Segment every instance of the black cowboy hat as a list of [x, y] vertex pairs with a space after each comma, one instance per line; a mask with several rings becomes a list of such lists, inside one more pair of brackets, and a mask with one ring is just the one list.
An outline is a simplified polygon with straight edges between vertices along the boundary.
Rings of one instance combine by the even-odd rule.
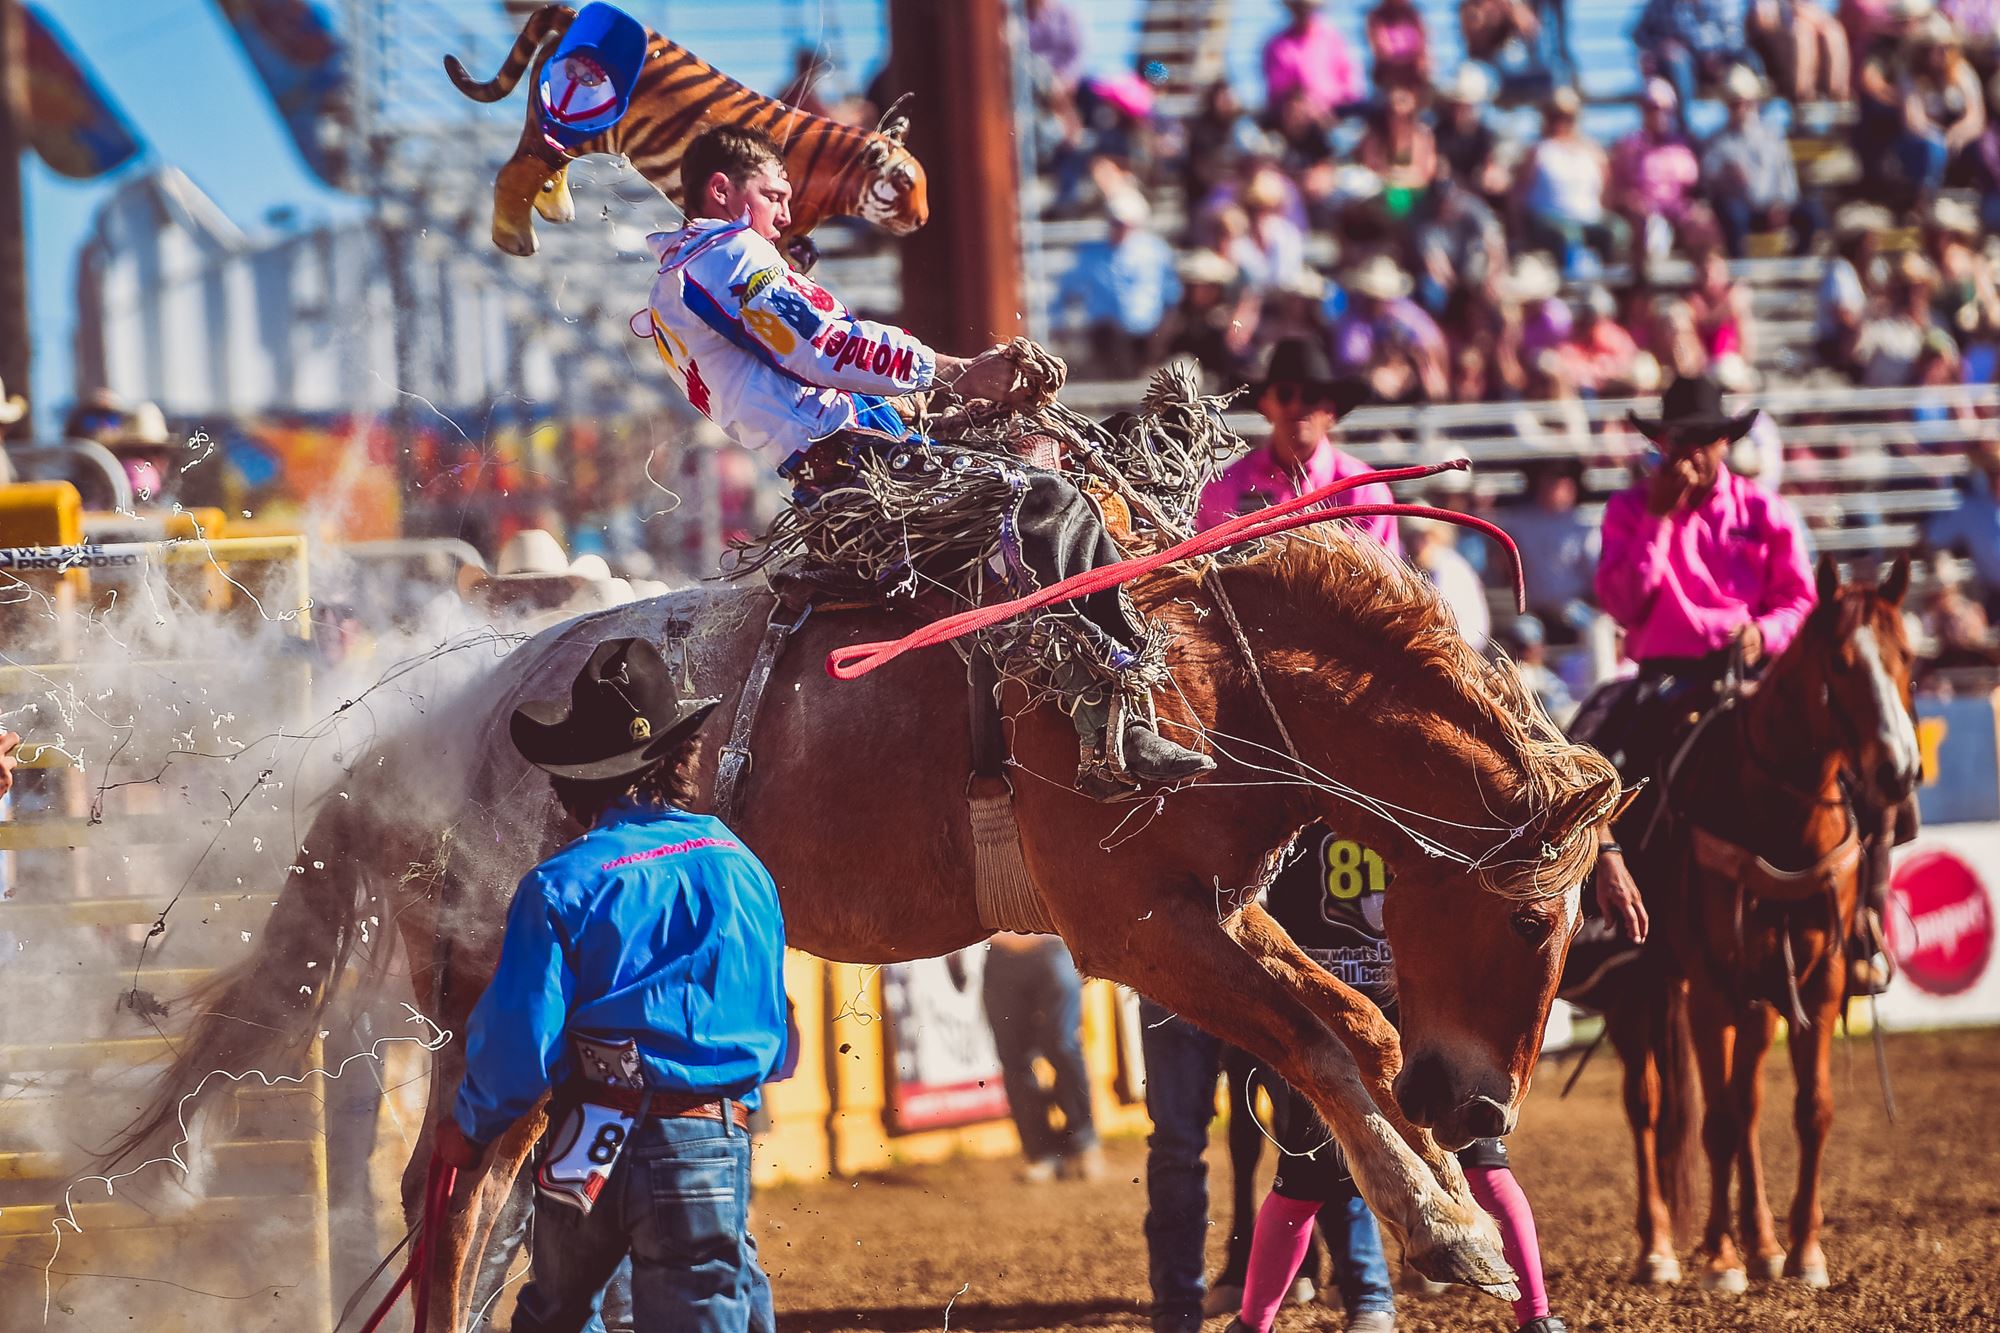
[[619, 637], [599, 643], [576, 677], [568, 700], [540, 700], [522, 704], [512, 714], [509, 731], [515, 747], [530, 763], [554, 776], [598, 781], [639, 774], [670, 752], [717, 707], [717, 699], [681, 700], [660, 652], [646, 640]]
[[1661, 417], [1654, 419], [1628, 413], [1628, 422], [1647, 437], [1663, 445], [1708, 443], [1719, 439], [1734, 443], [1749, 432], [1758, 413], [1754, 410], [1738, 415], [1726, 414], [1722, 407], [1723, 390], [1715, 379], [1707, 375], [1678, 377], [1663, 393]]
[[1370, 391], [1366, 383], [1355, 377], [1337, 376], [1325, 348], [1318, 340], [1299, 337], [1288, 337], [1277, 341], [1270, 354], [1263, 375], [1246, 386], [1248, 402], [1254, 406], [1268, 387], [1279, 384], [1295, 384], [1304, 387], [1311, 396], [1331, 404], [1337, 417], [1343, 416], [1369, 399]]

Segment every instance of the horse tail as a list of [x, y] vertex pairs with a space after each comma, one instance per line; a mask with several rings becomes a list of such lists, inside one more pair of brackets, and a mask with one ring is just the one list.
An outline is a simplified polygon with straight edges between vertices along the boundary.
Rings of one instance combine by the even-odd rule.
[[457, 56], [447, 54], [444, 58], [444, 67], [453, 84], [464, 96], [482, 103], [497, 102], [511, 93], [544, 44], [563, 35], [574, 19], [576, 11], [567, 4], [542, 4], [530, 15], [506, 60], [492, 79], [482, 82], [473, 79]]
[[[330, 802], [315, 819], [295, 863], [303, 870], [292, 874], [264, 926], [259, 944], [249, 958], [193, 994], [201, 1009], [184, 1038], [177, 1042], [173, 1062], [157, 1079], [148, 1106], [116, 1139], [101, 1161], [102, 1168], [114, 1167], [171, 1127], [181, 1131], [204, 1102], [236, 1081], [211, 1074], [241, 1074], [260, 1069], [288, 1072], [309, 1045], [354, 953], [366, 881], [361, 850], [380, 841], [355, 802]], [[370, 976], [379, 981], [391, 949], [387, 936], [376, 939]]]
[[1657, 1133], [1658, 1170], [1662, 1195], [1671, 1216], [1677, 1244], [1684, 1246], [1690, 1242], [1698, 1195], [1700, 1158], [1697, 1148], [1702, 1111], [1702, 1101], [1692, 1032], [1686, 983], [1664, 977], [1664, 1003], [1654, 1006], [1654, 1057], [1660, 1083], [1660, 1115]]

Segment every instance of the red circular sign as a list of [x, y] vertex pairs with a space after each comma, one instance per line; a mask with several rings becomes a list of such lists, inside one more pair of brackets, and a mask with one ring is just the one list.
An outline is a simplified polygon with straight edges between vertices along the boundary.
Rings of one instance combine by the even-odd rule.
[[1901, 970], [1923, 991], [1942, 996], [1959, 994], [1971, 988], [1983, 974], [1994, 948], [1994, 914], [1987, 888], [1967, 863], [1949, 852], [1935, 851], [1915, 855], [1897, 866], [1893, 877], [1888, 927], [1890, 947]]

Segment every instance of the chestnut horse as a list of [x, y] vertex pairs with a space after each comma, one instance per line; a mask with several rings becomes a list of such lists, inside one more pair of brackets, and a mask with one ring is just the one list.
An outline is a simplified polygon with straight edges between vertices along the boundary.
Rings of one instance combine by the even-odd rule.
[[[1909, 797], [1919, 775], [1911, 689], [1912, 654], [1898, 609], [1908, 586], [1909, 561], [1900, 558], [1882, 585], [1843, 585], [1830, 557], [1817, 570], [1818, 605], [1760, 682], [1713, 718], [1691, 741], [1666, 790], [1669, 826], [1634, 866], [1655, 906], [1656, 935], [1620, 1001], [1607, 1007], [1608, 1032], [1625, 1063], [1626, 1103], [1638, 1159], [1639, 1281], [1672, 1282], [1680, 1277], [1668, 1192], [1685, 1162], [1687, 1113], [1675, 1111], [1693, 1097], [1684, 1045], [1689, 1026], [1703, 1103], [1702, 1134], [1709, 1165], [1709, 1211], [1700, 1244], [1704, 1288], [1743, 1292], [1750, 1273], [1827, 1285], [1820, 1199], [1821, 1161], [1834, 1114], [1829, 1067], [1834, 1026], [1844, 1007], [1848, 973], [1844, 951], [1857, 908], [1862, 822], [1854, 807], [1886, 811]], [[1782, 1017], [1788, 1019], [1800, 1156], [1787, 1253], [1775, 1237], [1758, 1136], [1763, 1066]], [[1741, 1186], [1732, 1226], [1731, 1178]]]
[[[1311, 1098], [1337, 1132], [1365, 1195], [1424, 1272], [1501, 1290], [1511, 1282], [1491, 1221], [1473, 1202], [1447, 1147], [1511, 1128], [1531, 1075], [1595, 846], [1589, 830], [1617, 800], [1616, 774], [1598, 754], [1561, 738], [1512, 668], [1476, 656], [1425, 579], [1337, 525], [1315, 537], [1287, 536], [1241, 564], [1164, 570], [1132, 586], [1140, 607], [1173, 635], [1170, 684], [1157, 692], [1163, 723], [1216, 756], [1220, 768], [1191, 786], [1119, 806], [1098, 805], [1071, 790], [1077, 741], [1059, 711], [1010, 696], [1017, 818], [1029, 875], [1082, 970], [1127, 984], [1247, 1051]], [[512, 752], [505, 722], [519, 701], [561, 694], [597, 640], [636, 634], [685, 650], [697, 692], [725, 695], [705, 747], [703, 783], [712, 782], [714, 749], [773, 603], [767, 592], [688, 591], [546, 630], [423, 725], [362, 757], [345, 786], [373, 788], [323, 808], [263, 941], [192, 1031], [143, 1133], [170, 1124], [177, 1099], [205, 1069], [251, 1067], [311, 1029], [373, 885], [396, 915], [421, 998], [455, 1031], [492, 973], [510, 891], [519, 875], [569, 837], [545, 781]], [[878, 963], [939, 955], [989, 936], [976, 910], [965, 789], [971, 764], [965, 667], [951, 652], [912, 653], [851, 684], [832, 681], [821, 666], [831, 648], [906, 633], [907, 614], [869, 611], [813, 617], [777, 666], [757, 727], [739, 832], [778, 881], [790, 943], [824, 958]], [[1401, 1042], [1374, 1006], [1312, 963], [1252, 900], [1305, 824], [1334, 821], [1381, 855], [1394, 877], [1384, 921], [1397, 955], [1404, 1020]], [[541, 1126], [530, 1116], [493, 1147], [477, 1195], [445, 1235], [432, 1304], [458, 1328], [462, 1276]], [[456, 1042], [434, 1056], [431, 1124], [446, 1113], [464, 1069]], [[1253, 670], [1214, 612], [1224, 589], [1256, 654]], [[411, 1199], [430, 1152], [425, 1139], [405, 1181]]]

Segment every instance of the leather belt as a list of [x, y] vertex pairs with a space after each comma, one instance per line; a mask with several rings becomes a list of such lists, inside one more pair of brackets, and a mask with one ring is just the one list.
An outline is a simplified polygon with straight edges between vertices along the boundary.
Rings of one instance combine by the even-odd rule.
[[651, 1118], [700, 1118], [720, 1121], [724, 1119], [724, 1104], [729, 1108], [729, 1120], [740, 1128], [749, 1128], [749, 1112], [740, 1100], [718, 1098], [704, 1094], [682, 1093], [654, 1090], [648, 1104], [645, 1089], [579, 1081], [567, 1087], [568, 1100], [585, 1102], [637, 1116], [643, 1107]]

